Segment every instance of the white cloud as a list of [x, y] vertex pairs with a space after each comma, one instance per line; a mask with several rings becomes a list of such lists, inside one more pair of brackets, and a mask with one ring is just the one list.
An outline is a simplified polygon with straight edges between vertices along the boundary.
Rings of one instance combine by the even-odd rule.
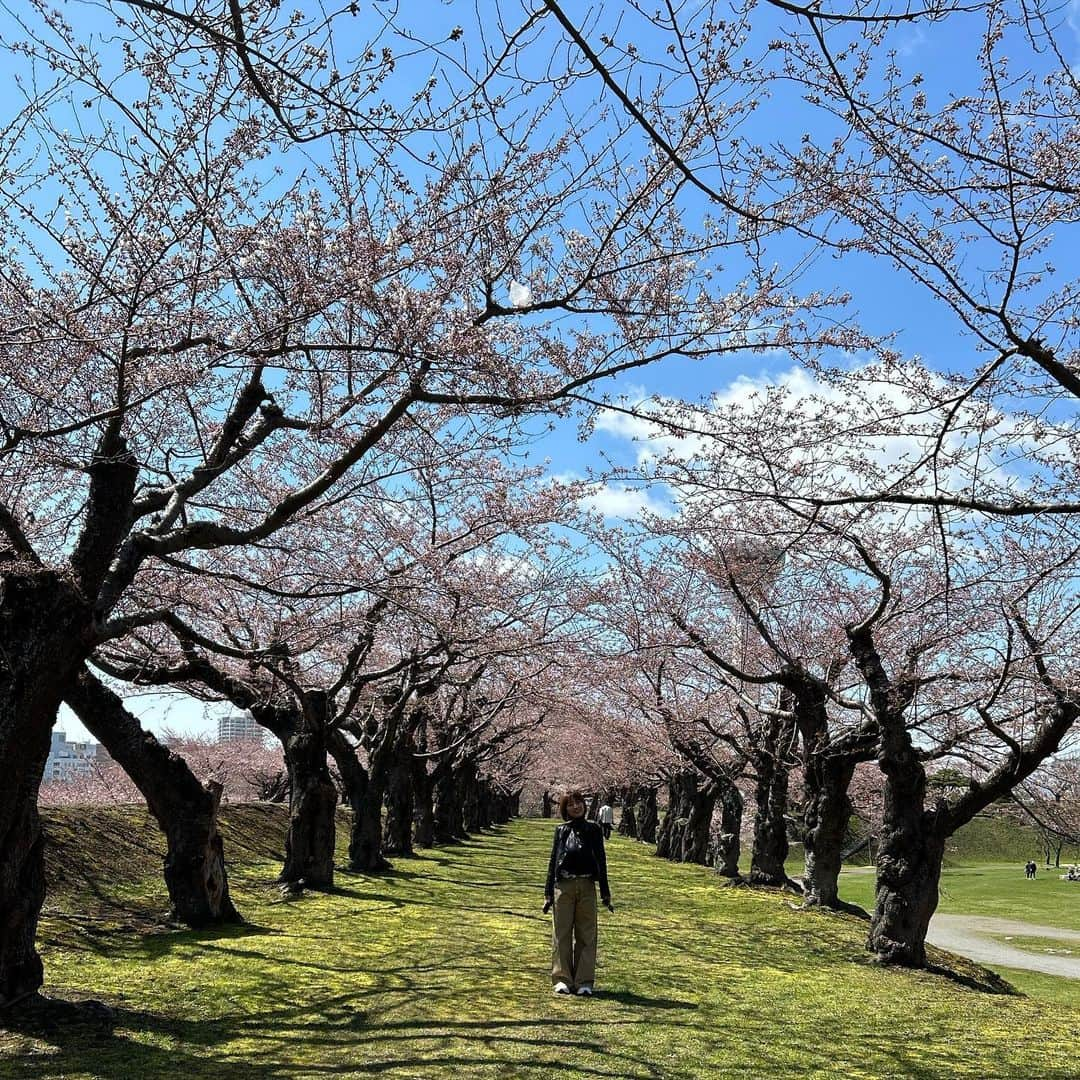
[[629, 520], [638, 519], [646, 512], [663, 517], [671, 516], [671, 507], [658, 500], [651, 489], [608, 483], [599, 486], [591, 493], [580, 500], [581, 504], [585, 509], [600, 513], [607, 519], [618, 518]]
[[[950, 417], [950, 428], [938, 445], [946, 406], [939, 403], [953, 392], [937, 374], [914, 362], [906, 366], [856, 368], [849, 371], [850, 382], [822, 382], [802, 367], [739, 376], [710, 395], [708, 411], [696, 410], [679, 401], [625, 396], [618, 403], [633, 413], [612, 411], [600, 416], [597, 426], [609, 435], [635, 442], [639, 467], [665, 456], [684, 462], [700, 454], [752, 477], [762, 464], [754, 465], [755, 451], [780, 469], [802, 477], [799, 485], [867, 493], [914, 469], [910, 490], [968, 491], [974, 483], [1018, 490], [1027, 486], [1030, 471], [1018, 475], [1014, 469], [1025, 453], [1037, 449], [1017, 417], [990, 410], [988, 427], [985, 402], [972, 399]], [[712, 432], [712, 437], [690, 431], [679, 435], [663, 419]], [[613, 505], [627, 498], [618, 490], [609, 497]], [[936, 473], [925, 463], [936, 454], [939, 468]]]

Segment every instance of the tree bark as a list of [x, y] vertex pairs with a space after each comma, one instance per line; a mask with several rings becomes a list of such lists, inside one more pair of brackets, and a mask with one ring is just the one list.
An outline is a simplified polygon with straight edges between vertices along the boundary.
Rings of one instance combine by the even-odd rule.
[[790, 883], [784, 866], [789, 850], [785, 815], [788, 807], [788, 782], [790, 767], [788, 756], [794, 732], [794, 722], [788, 719], [771, 717], [766, 720], [767, 727], [761, 746], [751, 754], [756, 778], [754, 836], [749, 880], [752, 885], [781, 886]]
[[308, 888], [323, 889], [333, 887], [336, 831], [335, 817], [337, 796], [327, 765], [328, 705], [325, 692], [309, 691], [305, 696], [293, 727], [282, 740], [290, 784], [290, 815], [286, 840], [285, 863], [279, 878], [280, 882], [301, 884]]
[[683, 791], [686, 772], [681, 771], [671, 776], [668, 781], [668, 802], [665, 814], [656, 834], [656, 855], [661, 858], [674, 859], [679, 836], [681, 832], [681, 825], [677, 824], [683, 819]]
[[551, 819], [553, 812], [553, 800], [549, 790], [544, 790], [542, 797], [541, 817], [545, 819]]
[[635, 810], [638, 832], [638, 839], [649, 844], [656, 843], [659, 819], [657, 803], [657, 789], [650, 785], [640, 789], [639, 799], [636, 805]]
[[465, 827], [463, 804], [456, 771], [450, 762], [442, 762], [436, 771], [434, 783], [435, 805], [434, 809], [435, 829], [435, 839], [437, 844], [451, 844], [468, 837]]
[[385, 806], [386, 811], [382, 845], [384, 854], [409, 856], [413, 854], [412, 833], [414, 809], [413, 768], [413, 749], [412, 740], [407, 728], [403, 725], [392, 749], [386, 777]]
[[382, 833], [381, 826], [382, 792], [378, 784], [373, 784], [370, 772], [359, 761], [356, 750], [339, 730], [331, 734], [329, 747], [340, 772], [352, 814], [349, 848], [349, 869], [365, 873], [376, 873], [390, 868], [390, 864], [382, 855]]
[[414, 844], [421, 848], [431, 848], [435, 842], [434, 795], [432, 781], [425, 759], [413, 757], [411, 765], [413, 785], [415, 795], [413, 816], [414, 836]]
[[882, 826], [879, 839], [875, 904], [867, 946], [881, 962], [914, 967], [926, 966], [925, 937], [938, 900], [941, 866], [947, 834], [946, 818], [935, 810], [924, 811], [926, 781], [924, 767], [910, 747], [909, 752], [891, 758], [887, 765]]
[[196, 928], [214, 924], [242, 922], [230, 898], [222, 838], [217, 824], [222, 787], [214, 781], [204, 787], [183, 760], [146, 731], [124, 705], [123, 700], [84, 667], [65, 699], [90, 733], [96, 737], [137, 786], [166, 838], [167, 848], [164, 864], [164, 876], [174, 919]]
[[717, 793], [712, 784], [701, 785], [697, 773], [689, 768], [675, 774], [669, 784], [669, 806], [657, 838], [657, 855], [678, 862], [687, 862], [703, 865], [707, 864], [712, 815]]
[[689, 790], [688, 814], [682, 838], [681, 861], [701, 865], [707, 865], [709, 860], [708, 855], [712, 818], [716, 799], [716, 791], [713, 785], [707, 782], [702, 784], [698, 777], [693, 776], [693, 788]]
[[631, 838], [638, 838], [638, 828], [634, 806], [638, 796], [638, 785], [631, 785], [624, 790], [622, 801], [622, 811], [617, 832], [621, 835]]
[[460, 792], [465, 836], [479, 832], [483, 827], [482, 817], [483, 813], [481, 792], [475, 763], [467, 759], [459, 768], [455, 782]]
[[13, 560], [0, 551], [0, 753], [4, 774], [0, 790], [0, 1009], [36, 992], [43, 983], [43, 967], [35, 946], [37, 925], [46, 890], [43, 855], [44, 844], [37, 808], [38, 793], [50, 745], [50, 735], [63, 695], [88, 653], [91, 613], [67, 578], [27, 562]]
[[848, 793], [857, 759], [846, 755], [830, 757], [825, 753], [807, 754], [804, 765], [805, 861], [805, 880], [804, 906], [838, 908], [842, 906], [838, 893], [838, 882], [845, 838], [853, 809]]
[[739, 862], [741, 847], [741, 835], [743, 804], [743, 798], [735, 782], [717, 784], [717, 798], [721, 812], [719, 827], [712, 854], [712, 864], [720, 875], [736, 879], [739, 875]]

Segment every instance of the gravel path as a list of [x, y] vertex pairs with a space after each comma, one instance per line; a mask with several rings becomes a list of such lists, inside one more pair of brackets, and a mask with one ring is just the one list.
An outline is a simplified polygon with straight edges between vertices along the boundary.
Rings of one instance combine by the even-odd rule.
[[[933, 915], [927, 938], [930, 943], [991, 967], [1002, 966], [1039, 972], [1057, 976], [1080, 979], [1080, 932], [1001, 918], [943, 914]], [[1046, 946], [1070, 948], [1075, 955], [1067, 956], [1032, 952], [1015, 947], [998, 939], [1003, 936], [1054, 938]]]

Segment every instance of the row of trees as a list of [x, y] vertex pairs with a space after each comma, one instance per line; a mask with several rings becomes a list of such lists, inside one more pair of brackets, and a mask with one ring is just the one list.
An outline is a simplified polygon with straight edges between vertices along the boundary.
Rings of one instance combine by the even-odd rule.
[[[132, 777], [168, 837], [167, 880], [177, 915], [196, 924], [234, 917], [216, 817], [220, 792], [146, 732], [123, 704], [122, 685], [168, 687], [247, 710], [281, 743], [292, 791], [284, 881], [320, 886], [333, 878], [333, 760], [353, 810], [350, 862], [368, 870], [410, 844], [459, 834], [515, 789], [530, 731], [577, 731], [584, 713], [605, 736], [629, 707], [638, 720], [618, 736], [633, 760], [671, 754], [685, 766], [677, 794], [694, 826], [664, 847], [697, 854], [710, 791], [734, 815], [733, 778], [752, 769], [759, 820], [753, 879], [782, 881], [791, 756], [802, 766], [811, 900], [835, 904], [836, 837], [853, 768], [876, 757], [886, 783], [873, 948], [885, 960], [919, 964], [945, 836], [1055, 753], [1075, 720], [1077, 697], [1066, 667], [1073, 617], [1077, 291], [1068, 267], [1077, 205], [1076, 78], [1063, 53], [1067, 14], [1036, 3], [831, 10], [782, 2], [604, 12], [579, 21], [552, 0], [467, 27], [368, 12], [357, 6], [310, 18], [270, 2], [210, 7], [124, 0], [57, 11], [33, 0], [2, 35], [21, 100], [0, 127], [5, 212], [0, 251], [0, 1007], [36, 992], [44, 978], [34, 939], [45, 888], [37, 798], [52, 725], [65, 701]], [[520, 464], [539, 432], [606, 410], [682, 444], [620, 481], [666, 485], [676, 505], [633, 536], [590, 527], [590, 557], [607, 560], [598, 584], [577, 587], [580, 560], [565, 532], [579, 491]], [[607, 400], [595, 384], [663, 361], [780, 353], [824, 374], [818, 390], [751, 404]], [[848, 300], [882, 258], [969, 353], [944, 372], [901, 360], [893, 308], [856, 322]], [[962, 73], [970, 93], [932, 84], [893, 46], [920, 23], [983, 42]], [[961, 758], [973, 780], [955, 802], [927, 804], [926, 761]], [[843, 255], [825, 281], [813, 261], [827, 252]]]
[[[656, 763], [669, 777], [669, 812], [658, 837], [659, 854], [716, 865], [737, 875], [743, 778], [751, 777], [755, 809], [750, 882], [783, 886], [789, 833], [804, 842], [806, 906], [844, 907], [836, 888], [852, 810], [852, 783], [876, 762], [882, 802], [877, 830], [877, 899], [868, 946], [885, 961], [922, 965], [946, 840], [971, 818], [1014, 791], [1023, 804], [1070, 765], [1054, 756], [1068, 749], [1079, 708], [1073, 662], [1077, 647], [1076, 566], [1080, 551], [1061, 520], [1030, 516], [1019, 526], [972, 515], [941, 517], [875, 500], [827, 498], [873, 471], [873, 458], [892, 440], [933, 440], [924, 431], [908, 430], [865, 440], [859, 430], [867, 399], [846, 403], [833, 391], [824, 410], [804, 395], [797, 401], [770, 393], [724, 409], [681, 410], [677, 420], [656, 422], [657, 434], [675, 425], [696, 432], [692, 449], [677, 441], [636, 471], [638, 483], [663, 486], [672, 501], [668, 511], [644, 515], [637, 530], [613, 529], [597, 537], [611, 555], [606, 580], [581, 600], [612, 666], [630, 738], [664, 744], [651, 770], [629, 763], [620, 771], [625, 785], [657, 777]], [[928, 788], [928, 774], [947, 767], [963, 776], [961, 786]], [[901, 415], [893, 400], [895, 422], [926, 423], [921, 409]]]

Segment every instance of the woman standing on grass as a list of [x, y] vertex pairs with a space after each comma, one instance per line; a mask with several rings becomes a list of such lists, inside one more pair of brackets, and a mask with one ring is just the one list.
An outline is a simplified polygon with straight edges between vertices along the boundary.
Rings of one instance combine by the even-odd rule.
[[544, 914], [554, 906], [552, 948], [552, 980], [555, 993], [587, 996], [592, 995], [595, 976], [597, 940], [597, 913], [596, 884], [599, 883], [601, 900], [610, 911], [614, 911], [610, 896], [603, 836], [600, 826], [585, 819], [586, 809], [585, 798], [579, 790], [565, 792], [559, 802], [559, 812], [564, 824], [556, 828], [546, 882]]

